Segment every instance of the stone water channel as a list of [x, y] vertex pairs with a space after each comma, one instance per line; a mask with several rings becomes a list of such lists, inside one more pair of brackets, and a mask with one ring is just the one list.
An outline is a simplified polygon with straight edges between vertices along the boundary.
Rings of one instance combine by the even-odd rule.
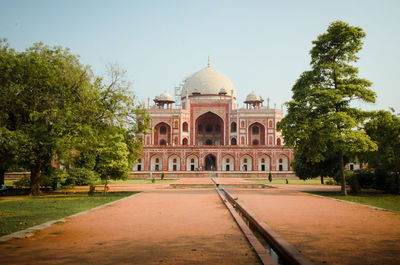
[[[290, 265], [294, 264], [299, 265], [312, 265], [311, 261], [306, 258], [302, 254], [289, 244], [275, 232], [264, 223], [260, 221], [257, 217], [242, 204], [238, 202], [238, 198], [234, 198], [226, 189], [225, 191], [226, 186], [218, 183], [218, 180], [212, 179], [212, 180], [215, 185], [216, 191], [238, 225], [257, 254], [262, 264], [273, 265], [271, 264], [286, 265]], [[266, 189], [266, 186], [261, 187]]]

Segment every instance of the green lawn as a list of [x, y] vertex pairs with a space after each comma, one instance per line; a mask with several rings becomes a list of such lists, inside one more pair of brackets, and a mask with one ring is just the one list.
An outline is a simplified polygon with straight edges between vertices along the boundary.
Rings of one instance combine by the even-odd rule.
[[[131, 180], [133, 179], [130, 179], [126, 180], [109, 180], [108, 183], [111, 184], [168, 184], [176, 181], [179, 179], [166, 179], [162, 180], [160, 179], [156, 179], [155, 183], [152, 183], [151, 180], [147, 179], [137, 179]], [[5, 180], [5, 185], [8, 186], [13, 186], [13, 183], [16, 181], [14, 180]], [[96, 184], [98, 185], [103, 184], [104, 184], [104, 182], [98, 181]]]
[[[306, 180], [294, 179], [288, 179], [288, 183], [291, 184], [303, 184], [314, 185], [321, 184], [319, 177], [318, 179], [310, 179]], [[247, 179], [247, 180], [262, 184], [286, 184], [286, 180], [284, 179], [272, 179], [272, 183], [271, 181], [270, 183], [268, 179]]]
[[395, 211], [400, 211], [400, 195], [387, 194], [372, 192], [365, 192], [358, 195], [351, 195], [343, 196], [338, 192], [309, 192], [309, 193], [327, 197], [332, 198], [354, 202], [361, 204], [368, 205]]
[[13, 183], [17, 180], [6, 180], [4, 181], [6, 186], [13, 186]]
[[106, 203], [114, 201], [133, 194], [133, 192], [129, 193], [110, 193], [106, 196], [97, 194], [93, 196], [90, 196], [82, 194], [64, 196], [52, 196], [30, 197], [26, 196], [12, 197], [0, 197], [0, 236], [5, 235], [34, 226], [41, 224], [48, 221], [58, 219], [83, 211], [87, 210]]
[[[111, 180], [107, 182], [110, 184], [168, 184], [176, 181], [179, 179], [166, 179], [162, 180], [160, 179], [156, 179], [155, 183], [151, 183], [153, 182], [149, 179], [129, 179], [127, 180]], [[100, 182], [97, 184], [105, 184]]]

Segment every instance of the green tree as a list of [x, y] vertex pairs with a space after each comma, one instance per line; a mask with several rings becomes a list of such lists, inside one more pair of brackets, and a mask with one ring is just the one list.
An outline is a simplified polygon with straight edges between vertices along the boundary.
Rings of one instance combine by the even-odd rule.
[[4, 88], [10, 86], [10, 80], [8, 77], [12, 74], [13, 66], [15, 63], [15, 51], [9, 48], [8, 42], [4, 39], [0, 39], [0, 103], [0, 185], [4, 185], [4, 175], [10, 166], [16, 162], [16, 158], [18, 147], [19, 138], [22, 136], [19, 131], [15, 130], [15, 126], [10, 126], [8, 120], [13, 117], [9, 117], [10, 110], [9, 103], [15, 100], [13, 93], [9, 90]]
[[130, 90], [130, 83], [126, 81], [123, 71], [117, 65], [109, 65], [109, 84], [105, 85], [103, 80], [99, 79], [96, 84], [94, 94], [97, 95], [90, 104], [85, 104], [82, 112], [86, 114], [83, 118], [86, 121], [85, 126], [80, 126], [76, 131], [77, 136], [72, 139], [70, 148], [76, 151], [75, 155], [68, 152], [64, 153], [64, 159], [71, 162], [75, 167], [82, 168], [95, 171], [105, 182], [105, 191], [106, 191], [108, 179], [123, 179], [127, 177], [130, 170], [139, 156], [140, 151], [142, 150], [142, 137], [147, 131], [150, 118], [141, 104], [135, 104], [135, 99]]
[[[378, 149], [374, 151], [366, 153], [362, 155], [363, 159], [367, 162], [369, 166], [375, 169], [375, 175], [387, 176], [391, 177], [386, 181], [391, 191], [396, 193], [400, 192], [400, 117], [388, 111], [378, 111], [373, 116], [365, 125], [365, 129], [367, 133], [378, 145]], [[377, 171], [381, 171], [381, 174], [377, 174]]]
[[42, 167], [55, 157], [57, 148], [62, 145], [63, 139], [71, 133], [67, 129], [71, 127], [68, 123], [72, 121], [71, 117], [79, 115], [75, 110], [76, 105], [80, 103], [78, 96], [81, 90], [88, 90], [91, 85], [90, 70], [79, 63], [78, 57], [70, 54], [68, 50], [60, 47], [51, 47], [38, 43], [22, 52], [16, 52], [8, 47], [7, 42], [3, 41], [0, 48], [0, 69], [7, 69], [0, 82], [2, 92], [1, 97], [2, 126], [8, 130], [20, 135], [18, 143], [18, 160], [27, 165], [31, 172], [30, 180], [31, 186], [31, 195], [38, 195], [40, 191], [40, 178]]
[[321, 181], [321, 184], [324, 184], [324, 177], [334, 177], [338, 170], [337, 155], [333, 149], [331, 145], [328, 145], [327, 151], [323, 153], [323, 157], [324, 157], [321, 161], [317, 162], [313, 162], [308, 159], [309, 158], [308, 153], [308, 149], [304, 149], [301, 153], [296, 152], [293, 160], [291, 165], [296, 174], [299, 178], [304, 180], [312, 178], [320, 177]]
[[362, 129], [362, 124], [369, 113], [350, 106], [354, 100], [366, 102], [375, 102], [375, 93], [369, 89], [371, 82], [358, 76], [358, 69], [351, 64], [358, 60], [357, 53], [362, 47], [362, 40], [366, 35], [361, 28], [351, 26], [341, 21], [337, 21], [330, 24], [326, 33], [319, 36], [313, 43], [313, 47], [310, 52], [312, 69], [303, 73], [292, 88], [293, 93], [292, 100], [286, 103], [288, 113], [277, 126], [283, 134], [286, 145], [294, 147], [296, 153], [302, 153], [307, 149], [307, 161], [318, 162], [324, 160], [324, 154], [328, 149], [330, 142], [337, 156], [341, 185], [342, 195], [347, 195], [343, 154], [348, 153], [376, 150], [377, 146]]

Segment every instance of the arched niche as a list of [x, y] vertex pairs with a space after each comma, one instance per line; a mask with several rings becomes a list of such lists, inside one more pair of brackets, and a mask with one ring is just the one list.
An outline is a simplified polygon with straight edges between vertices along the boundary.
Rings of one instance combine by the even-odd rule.
[[154, 128], [154, 140], [156, 145], [169, 145], [170, 143], [171, 132], [171, 128], [168, 124], [164, 122], [159, 122]]
[[206, 112], [197, 118], [195, 123], [196, 131], [196, 137], [195, 141], [197, 145], [224, 145], [224, 138], [223, 140], [224, 132], [224, 123], [221, 117], [220, 117], [214, 113], [210, 112]]

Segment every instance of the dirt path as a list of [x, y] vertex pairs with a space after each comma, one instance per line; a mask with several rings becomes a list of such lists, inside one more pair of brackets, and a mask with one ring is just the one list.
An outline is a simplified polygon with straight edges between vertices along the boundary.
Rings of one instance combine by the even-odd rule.
[[[245, 205], [290, 243], [316, 264], [369, 265], [400, 264], [400, 214], [372, 209], [365, 207], [318, 197], [294, 191], [292, 185], [290, 189], [246, 190], [230, 190], [231, 194], [238, 197]], [[304, 189], [307, 187], [298, 187]]]
[[0, 246], [1, 264], [153, 264], [258, 264], [258, 260], [250, 248], [247, 242], [214, 190], [165, 190], [147, 192], [105, 208], [84, 215], [69, 219], [66, 223], [55, 225], [39, 232], [33, 237], [26, 239], [8, 241]]

